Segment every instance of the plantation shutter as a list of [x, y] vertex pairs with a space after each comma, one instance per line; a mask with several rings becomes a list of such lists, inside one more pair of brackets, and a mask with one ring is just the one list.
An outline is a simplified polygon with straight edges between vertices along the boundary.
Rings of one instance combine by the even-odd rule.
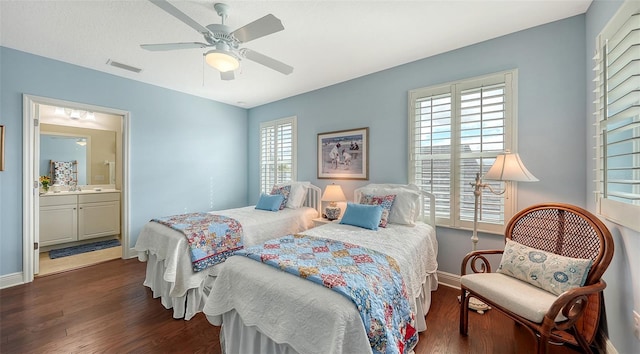
[[[482, 177], [490, 168], [498, 154], [505, 152], [506, 108], [506, 83], [491, 85], [462, 90], [460, 94], [460, 142], [459, 146], [460, 156], [459, 162], [460, 194], [460, 219], [466, 221], [473, 221], [474, 211], [474, 188], [471, 184], [475, 179], [477, 172]], [[486, 190], [479, 201], [478, 214], [478, 221], [498, 224], [505, 223], [504, 195], [496, 195]], [[499, 191], [504, 189], [503, 182], [483, 181], [485, 183], [490, 183], [495, 190]]]
[[451, 199], [452, 195], [451, 162], [452, 118], [452, 94], [449, 92], [416, 98], [413, 109], [415, 110], [413, 126], [413, 130], [411, 153], [411, 163], [413, 167], [413, 183], [421, 188], [434, 194], [436, 198], [436, 218], [449, 220], [451, 216]]
[[[516, 70], [434, 87], [413, 90], [409, 92], [410, 111], [409, 182], [436, 195], [436, 216], [438, 225], [454, 227], [471, 228], [473, 223], [474, 205], [473, 183], [478, 172], [482, 177], [489, 169], [498, 155], [513, 147], [512, 123], [515, 119], [515, 104], [514, 83]], [[479, 229], [489, 232], [501, 232], [505, 222], [513, 213], [515, 206], [514, 189], [499, 181], [482, 181], [498, 191], [510, 190], [506, 194], [496, 195], [489, 192], [483, 193], [479, 205]], [[507, 201], [505, 195], [514, 196]]]
[[292, 117], [263, 123], [260, 126], [260, 182], [261, 192], [266, 193], [270, 192], [274, 184], [295, 180], [296, 162], [295, 146], [296, 142], [296, 118]]
[[626, 2], [599, 36], [596, 46], [595, 66], [596, 90], [595, 111], [597, 131], [596, 156], [597, 160], [596, 177], [596, 192], [601, 214], [628, 227], [640, 231], [640, 222], [637, 217], [640, 213], [640, 12], [640, 3]]

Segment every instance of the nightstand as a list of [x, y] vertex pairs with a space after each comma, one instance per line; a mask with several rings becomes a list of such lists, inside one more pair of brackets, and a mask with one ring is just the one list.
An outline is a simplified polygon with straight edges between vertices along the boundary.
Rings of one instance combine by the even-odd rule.
[[314, 224], [314, 227], [316, 227], [329, 223], [333, 222], [325, 218], [316, 218], [312, 220]]

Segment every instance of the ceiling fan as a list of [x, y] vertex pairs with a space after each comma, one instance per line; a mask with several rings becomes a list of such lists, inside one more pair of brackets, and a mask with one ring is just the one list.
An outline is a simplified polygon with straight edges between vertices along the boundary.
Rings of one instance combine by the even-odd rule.
[[165, 0], [148, 0], [179, 20], [191, 27], [203, 35], [206, 42], [190, 42], [155, 44], [142, 44], [141, 48], [151, 51], [163, 51], [198, 48], [212, 48], [204, 54], [206, 63], [220, 71], [222, 80], [234, 80], [234, 72], [239, 66], [241, 58], [245, 58], [287, 75], [293, 73], [293, 67], [267, 56], [247, 48], [240, 48], [240, 45], [255, 39], [283, 30], [282, 22], [272, 14], [267, 15], [233, 31], [224, 24], [229, 8], [227, 4], [221, 3], [215, 3], [214, 8], [222, 20], [222, 24], [211, 24], [204, 27]]

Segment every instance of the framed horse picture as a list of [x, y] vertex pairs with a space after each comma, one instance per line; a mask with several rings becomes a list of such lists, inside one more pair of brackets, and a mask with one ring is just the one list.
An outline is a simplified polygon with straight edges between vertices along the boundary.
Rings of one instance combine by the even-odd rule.
[[368, 137], [369, 127], [363, 128], [322, 133], [317, 134], [317, 164], [318, 179], [345, 179], [368, 180], [369, 165], [368, 162]]

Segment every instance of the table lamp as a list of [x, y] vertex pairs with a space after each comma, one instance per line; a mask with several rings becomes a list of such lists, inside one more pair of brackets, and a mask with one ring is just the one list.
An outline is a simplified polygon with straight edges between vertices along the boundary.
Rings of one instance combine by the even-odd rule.
[[326, 202], [330, 202], [329, 205], [325, 209], [325, 214], [327, 219], [332, 221], [338, 219], [342, 209], [338, 207], [336, 202], [343, 202], [347, 200], [340, 186], [335, 184], [330, 185], [326, 186], [325, 190], [322, 196], [321, 200]]

